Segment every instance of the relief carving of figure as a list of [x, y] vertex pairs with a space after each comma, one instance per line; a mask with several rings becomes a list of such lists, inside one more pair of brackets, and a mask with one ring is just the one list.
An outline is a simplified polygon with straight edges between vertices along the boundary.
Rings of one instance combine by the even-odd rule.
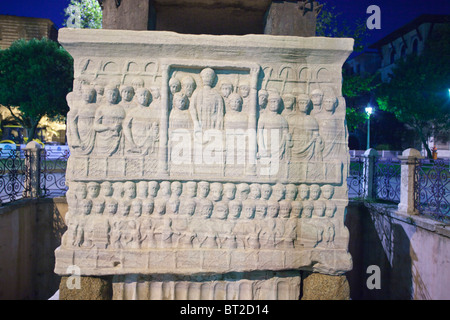
[[146, 155], [154, 153], [155, 145], [159, 140], [159, 119], [155, 116], [154, 111], [149, 108], [149, 104], [151, 101], [151, 95], [149, 90], [145, 89], [139, 89], [136, 95], [138, 104], [136, 107], [129, 111], [123, 123], [123, 128], [128, 147], [128, 151], [141, 154], [142, 155]]
[[246, 130], [248, 127], [248, 117], [247, 113], [243, 112], [242, 108], [243, 104], [243, 100], [240, 95], [236, 93], [231, 93], [228, 98], [228, 110], [224, 118], [224, 127], [226, 130], [231, 129], [241, 129]]
[[290, 127], [291, 141], [291, 148], [290, 153], [292, 161], [322, 161], [322, 154], [324, 146], [323, 141], [319, 133], [319, 125], [316, 119], [309, 114], [311, 104], [308, 95], [299, 95], [297, 99], [298, 113], [291, 117], [291, 123], [294, 124]]
[[239, 93], [239, 94], [242, 98], [243, 102], [242, 107], [242, 111], [247, 114], [248, 114], [250, 106], [249, 96], [250, 92], [250, 85], [246, 82], [244, 82], [240, 84], [238, 89]]
[[312, 106], [311, 115], [315, 115], [319, 113], [321, 113], [322, 109], [323, 105], [322, 107], [323, 98], [324, 94], [322, 90], [318, 89], [316, 89], [311, 92], [311, 98]]
[[259, 114], [263, 114], [265, 112], [268, 101], [268, 98], [269, 94], [266, 90], [262, 89], [258, 91], [258, 98]]
[[195, 132], [210, 129], [223, 129], [223, 121], [225, 109], [224, 108], [224, 102], [222, 97], [213, 87], [216, 78], [216, 74], [214, 70], [210, 68], [206, 68], [201, 71], [200, 75], [202, 80], [202, 87], [197, 89], [194, 93], [191, 100], [190, 110], [194, 125]]
[[323, 137], [324, 141], [323, 160], [333, 160], [347, 153], [347, 148], [346, 129], [342, 119], [335, 118], [335, 111], [338, 105], [338, 99], [333, 96], [325, 96], [323, 99], [323, 107], [325, 111], [321, 124], [320, 129], [320, 135]]
[[192, 77], [188, 75], [188, 76], [183, 77], [181, 81], [181, 91], [189, 98], [191, 98], [196, 88], [196, 83], [193, 77]]
[[228, 81], [224, 81], [220, 86], [220, 92], [223, 98], [225, 105], [225, 112], [226, 114], [229, 110], [228, 99], [231, 93], [233, 93], [233, 85], [232, 83]]
[[[288, 123], [279, 113], [281, 105], [281, 98], [279, 94], [271, 91], [268, 98], [268, 104], [265, 112], [261, 114], [258, 123], [258, 130], [257, 134], [258, 144], [258, 155], [261, 157], [277, 157], [280, 159], [284, 159], [288, 141], [290, 141]], [[274, 132], [278, 143], [278, 148], [270, 144], [275, 141], [272, 136]]]
[[115, 87], [108, 87], [105, 91], [107, 102], [98, 107], [95, 115], [94, 128], [96, 132], [96, 153], [102, 156], [110, 156], [116, 153], [121, 153], [122, 141], [123, 136], [122, 123], [125, 118], [125, 112], [122, 107], [118, 104], [119, 94], [119, 90]]
[[94, 88], [87, 86], [81, 90], [81, 101], [72, 105], [75, 106], [67, 113], [68, 135], [67, 137], [69, 144], [75, 153], [82, 154], [90, 154], [94, 148], [95, 138], [94, 121], [97, 108], [97, 104], [95, 103], [96, 97], [96, 92]]
[[170, 130], [183, 129], [187, 129], [189, 130], [193, 128], [193, 123], [188, 109], [189, 105], [188, 97], [182, 92], [176, 92], [173, 98], [173, 106], [169, 118], [169, 124]]
[[133, 99], [135, 95], [134, 87], [130, 86], [125, 86], [121, 88], [120, 93], [121, 97], [121, 101], [120, 103], [122, 107], [126, 113], [131, 110], [135, 108], [137, 106], [136, 102]]

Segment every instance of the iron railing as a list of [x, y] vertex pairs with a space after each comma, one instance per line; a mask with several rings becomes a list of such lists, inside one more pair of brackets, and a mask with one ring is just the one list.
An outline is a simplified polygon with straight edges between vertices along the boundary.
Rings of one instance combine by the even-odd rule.
[[396, 203], [400, 203], [401, 172], [401, 164], [399, 160], [394, 158], [385, 159], [379, 158], [375, 160], [374, 167], [374, 194], [376, 199], [388, 201]]
[[58, 151], [54, 151], [41, 149], [40, 170], [40, 181], [41, 197], [55, 197], [64, 196], [68, 188], [65, 183], [66, 170], [67, 166], [67, 162], [70, 154], [68, 150]]
[[419, 213], [433, 217], [433, 218], [446, 223], [450, 222], [450, 159], [445, 160], [441, 159], [433, 160], [423, 159], [421, 160], [417, 160], [415, 167], [415, 186], [414, 190], [415, 206]]
[[27, 192], [27, 186], [26, 181], [30, 176], [30, 172], [31, 168], [26, 164], [30, 156], [29, 152], [18, 150], [0, 150], [0, 204], [9, 203], [23, 198]]
[[348, 177], [347, 176], [348, 194], [350, 199], [356, 199], [365, 197], [366, 176], [364, 173], [364, 162], [365, 160], [363, 156], [356, 156], [350, 158], [350, 163]]

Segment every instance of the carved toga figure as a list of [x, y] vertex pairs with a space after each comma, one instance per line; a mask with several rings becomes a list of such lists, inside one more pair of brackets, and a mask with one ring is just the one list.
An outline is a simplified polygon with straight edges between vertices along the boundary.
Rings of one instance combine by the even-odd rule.
[[202, 80], [203, 87], [195, 91], [192, 97], [190, 110], [194, 126], [195, 131], [211, 129], [223, 129], [224, 107], [224, 102], [222, 97], [213, 87], [216, 76], [215, 71], [210, 68], [206, 68], [201, 71], [200, 75]]

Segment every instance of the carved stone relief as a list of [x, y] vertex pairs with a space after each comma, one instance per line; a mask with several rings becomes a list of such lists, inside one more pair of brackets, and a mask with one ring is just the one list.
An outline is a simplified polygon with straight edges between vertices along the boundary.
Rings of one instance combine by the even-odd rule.
[[[86, 275], [98, 275], [222, 273], [261, 270], [310, 270], [333, 274], [341, 274], [351, 269], [351, 258], [347, 251], [348, 231], [344, 225], [347, 202], [346, 178], [348, 162], [347, 135], [345, 124], [345, 101], [341, 96], [341, 67], [352, 46], [325, 41], [316, 48], [306, 39], [303, 45], [294, 37], [268, 37], [270, 49], [257, 36], [231, 37], [204, 37], [146, 32], [149, 38], [142, 38], [142, 34], [125, 31], [131, 40], [113, 39], [111, 31], [99, 31], [105, 38], [99, 41], [80, 30], [62, 30], [61, 41], [75, 58], [74, 90], [67, 98], [70, 108], [67, 122], [71, 153], [67, 173], [69, 211], [67, 215], [68, 229], [56, 254], [56, 273], [65, 274], [68, 265], [79, 265]], [[83, 50], [86, 42], [92, 44]]]

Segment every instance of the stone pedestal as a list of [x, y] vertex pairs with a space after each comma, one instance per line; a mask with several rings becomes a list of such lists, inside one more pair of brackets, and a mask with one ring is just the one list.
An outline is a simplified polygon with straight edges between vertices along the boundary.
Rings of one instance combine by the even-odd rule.
[[187, 297], [194, 299], [224, 298], [229, 299], [298, 299], [301, 270], [339, 276], [352, 269], [352, 260], [348, 250], [349, 235], [344, 220], [348, 202], [346, 181], [349, 157], [345, 119], [345, 99], [341, 96], [342, 65], [352, 50], [354, 40], [306, 37], [258, 35], [231, 36], [187, 35], [172, 32], [113, 30], [85, 30], [61, 29], [58, 40], [74, 58], [75, 73], [74, 90], [67, 97], [70, 108], [67, 121], [70, 156], [66, 174], [69, 210], [66, 217], [68, 228], [56, 253], [55, 273], [66, 275], [69, 266], [78, 266], [82, 276], [114, 276], [113, 295], [115, 299], [171, 299]]
[[350, 300], [350, 287], [345, 275], [337, 276], [331, 276], [323, 274], [317, 273], [311, 273], [305, 272], [303, 276], [303, 286], [302, 288], [303, 292], [302, 296], [302, 300]]
[[402, 155], [397, 158], [401, 161], [401, 175], [400, 198], [400, 202], [398, 206], [398, 210], [403, 213], [412, 214], [418, 214], [418, 213], [415, 207], [415, 197], [414, 193], [415, 175], [415, 169], [416, 163], [418, 159], [423, 159], [423, 157], [418, 150], [411, 148], [403, 151]]

